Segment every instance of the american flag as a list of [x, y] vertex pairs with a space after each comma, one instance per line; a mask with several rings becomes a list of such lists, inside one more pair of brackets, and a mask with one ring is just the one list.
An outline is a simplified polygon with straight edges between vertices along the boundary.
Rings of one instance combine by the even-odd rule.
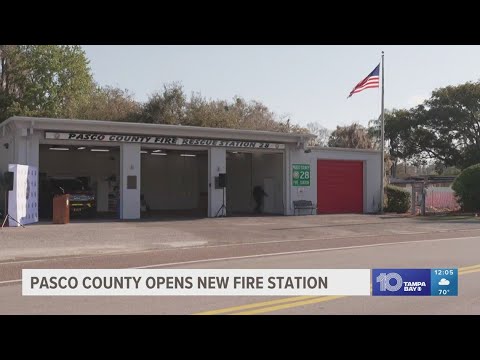
[[365, 78], [356, 85], [350, 93], [348, 97], [348, 98], [352, 96], [354, 94], [362, 91], [369, 88], [379, 88], [379, 82], [380, 64], [378, 64], [376, 68]]

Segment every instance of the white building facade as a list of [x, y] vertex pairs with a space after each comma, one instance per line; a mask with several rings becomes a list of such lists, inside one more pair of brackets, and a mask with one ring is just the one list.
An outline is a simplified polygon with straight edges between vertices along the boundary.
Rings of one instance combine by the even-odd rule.
[[[142, 215], [142, 198], [151, 211], [160, 213], [187, 213], [211, 217], [254, 213], [255, 203], [251, 192], [257, 186], [261, 186], [267, 195], [264, 199], [263, 214], [295, 215], [294, 200], [309, 200], [316, 206], [318, 213], [340, 213], [344, 212], [373, 213], [379, 211], [381, 172], [381, 157], [379, 151], [329, 148], [308, 148], [306, 144], [314, 136], [307, 134], [287, 134], [273, 132], [103, 121], [20, 117], [13, 117], [0, 124], [0, 173], [7, 171], [9, 164], [31, 165], [38, 168], [39, 181], [57, 177], [80, 177], [86, 179], [95, 193], [97, 212], [114, 213], [119, 219], [139, 219]], [[299, 215], [311, 212], [300, 211]]]

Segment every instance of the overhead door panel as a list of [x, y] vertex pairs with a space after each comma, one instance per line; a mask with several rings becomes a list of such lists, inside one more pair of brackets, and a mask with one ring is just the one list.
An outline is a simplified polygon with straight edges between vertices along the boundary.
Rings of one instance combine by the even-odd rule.
[[363, 213], [363, 161], [358, 161], [322, 160], [317, 160], [317, 213]]

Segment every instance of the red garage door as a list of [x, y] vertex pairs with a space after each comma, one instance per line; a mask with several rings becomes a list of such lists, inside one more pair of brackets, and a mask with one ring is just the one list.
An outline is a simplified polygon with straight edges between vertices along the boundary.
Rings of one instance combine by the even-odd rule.
[[363, 161], [358, 161], [317, 160], [317, 213], [363, 213]]

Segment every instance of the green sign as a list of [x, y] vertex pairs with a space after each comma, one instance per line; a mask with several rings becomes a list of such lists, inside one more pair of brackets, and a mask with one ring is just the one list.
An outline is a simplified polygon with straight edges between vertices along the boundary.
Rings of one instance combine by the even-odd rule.
[[292, 174], [293, 178], [292, 180], [293, 186], [310, 186], [310, 164], [292, 164], [293, 170]]

